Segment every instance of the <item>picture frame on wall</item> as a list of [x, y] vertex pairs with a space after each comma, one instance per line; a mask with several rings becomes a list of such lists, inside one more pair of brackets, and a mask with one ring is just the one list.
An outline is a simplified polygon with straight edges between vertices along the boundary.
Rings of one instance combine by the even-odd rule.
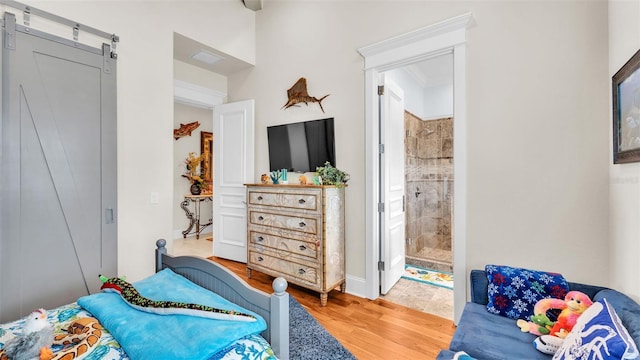
[[632, 56], [612, 78], [613, 127], [613, 164], [640, 162], [640, 50]]
[[201, 174], [206, 182], [209, 184], [212, 182], [213, 154], [212, 155], [213, 145], [213, 136], [212, 132], [201, 131], [201, 139], [200, 143], [201, 147], [201, 154], [205, 154], [204, 155], [201, 165]]

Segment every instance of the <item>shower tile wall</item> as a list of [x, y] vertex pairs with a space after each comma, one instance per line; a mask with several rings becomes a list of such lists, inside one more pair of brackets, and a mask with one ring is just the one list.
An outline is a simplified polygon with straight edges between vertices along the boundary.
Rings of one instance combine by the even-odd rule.
[[408, 264], [420, 265], [444, 271], [451, 271], [452, 259], [451, 253], [452, 245], [451, 231], [452, 227], [453, 173], [453, 118], [444, 118], [435, 120], [423, 121], [414, 115], [405, 111], [405, 160], [406, 182], [405, 187], [406, 205], [406, 252]]

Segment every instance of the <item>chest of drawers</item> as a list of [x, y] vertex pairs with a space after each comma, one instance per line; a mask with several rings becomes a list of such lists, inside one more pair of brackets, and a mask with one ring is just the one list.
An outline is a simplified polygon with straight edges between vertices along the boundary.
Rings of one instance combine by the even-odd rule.
[[328, 292], [339, 286], [341, 291], [345, 291], [344, 228], [344, 187], [322, 186], [277, 185], [247, 185], [247, 223], [248, 235], [247, 273], [250, 278], [253, 269], [275, 277], [280, 276], [284, 277], [291, 283], [319, 292], [322, 307], [326, 305]]

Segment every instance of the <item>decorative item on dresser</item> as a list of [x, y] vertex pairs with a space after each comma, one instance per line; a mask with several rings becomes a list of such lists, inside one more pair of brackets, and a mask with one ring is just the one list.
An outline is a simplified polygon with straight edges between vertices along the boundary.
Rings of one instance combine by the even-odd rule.
[[345, 224], [344, 187], [330, 186], [278, 185], [264, 184], [247, 184], [248, 253], [247, 260], [247, 274], [250, 278], [253, 269], [275, 277], [281, 276], [291, 283], [319, 292], [321, 305], [326, 305], [329, 292], [340, 285], [340, 291], [345, 292], [344, 228]]

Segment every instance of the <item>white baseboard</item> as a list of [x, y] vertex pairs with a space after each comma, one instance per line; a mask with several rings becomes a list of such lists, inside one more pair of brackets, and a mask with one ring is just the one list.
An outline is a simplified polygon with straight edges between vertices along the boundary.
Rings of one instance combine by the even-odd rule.
[[357, 277], [346, 274], [346, 293], [359, 297], [366, 298], [365, 293], [366, 295], [366, 282], [364, 278]]

